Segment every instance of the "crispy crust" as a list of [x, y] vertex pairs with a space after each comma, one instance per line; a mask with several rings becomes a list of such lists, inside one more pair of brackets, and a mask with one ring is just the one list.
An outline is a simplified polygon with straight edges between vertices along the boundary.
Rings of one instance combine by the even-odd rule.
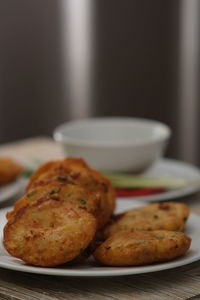
[[83, 209], [75, 207], [65, 201], [60, 201], [43, 199], [35, 203], [31, 206], [27, 206], [22, 208], [14, 215], [10, 218], [4, 229], [4, 240], [3, 242], [6, 249], [11, 255], [21, 259], [27, 263], [38, 266], [46, 266], [44, 267], [59, 265], [71, 261], [86, 249], [94, 237], [96, 230], [96, 220], [92, 215]]
[[144, 265], [159, 262], [168, 261], [180, 256], [184, 254], [189, 248], [191, 243], [191, 239], [182, 232], [177, 232], [161, 230], [157, 231], [141, 231], [127, 230], [115, 234], [109, 238], [96, 249], [94, 253], [94, 258], [100, 263], [105, 265], [116, 266]]
[[65, 159], [61, 161], [55, 161], [49, 162], [43, 165], [35, 172], [31, 178], [30, 182], [27, 187], [27, 192], [31, 191], [39, 186], [46, 186], [53, 183], [59, 186], [64, 185], [76, 185], [85, 189], [89, 195], [92, 201], [98, 205], [98, 215], [97, 219], [99, 228], [106, 224], [110, 218], [113, 213], [115, 206], [115, 192], [111, 184], [110, 180], [102, 176], [100, 172], [92, 169], [86, 164], [84, 160], [78, 158], [74, 158], [70, 157]]
[[108, 237], [122, 230], [134, 229], [139, 230], [158, 230], [163, 229], [161, 230], [183, 231], [184, 227], [189, 215], [189, 210], [188, 206], [182, 203], [174, 202], [164, 202], [160, 203], [154, 203], [138, 208], [134, 209], [113, 217], [109, 224], [104, 228], [103, 232], [103, 236], [107, 238]]
[[30, 264], [40, 266], [52, 266], [68, 262], [76, 262], [86, 259], [89, 254], [92, 250], [91, 244], [98, 228], [101, 228], [109, 219], [113, 212], [115, 205], [115, 194], [110, 182], [98, 172], [90, 168], [83, 160], [75, 158], [70, 158], [60, 161], [51, 161], [41, 166], [33, 175], [27, 188], [27, 192], [21, 199], [17, 201], [12, 211], [7, 214], [8, 223], [6, 225], [4, 231], [4, 246], [10, 254], [21, 259]]
[[99, 203], [90, 197], [88, 191], [81, 187], [74, 185], [67, 185], [60, 186], [55, 183], [48, 184], [50, 185], [40, 187], [40, 186], [34, 189], [27, 193], [27, 194], [17, 201], [12, 211], [8, 212], [6, 216], [8, 220], [22, 208], [28, 205], [32, 205], [41, 199], [51, 199], [59, 201], [65, 201], [75, 206], [86, 210], [91, 213], [96, 217], [98, 217], [98, 211]]

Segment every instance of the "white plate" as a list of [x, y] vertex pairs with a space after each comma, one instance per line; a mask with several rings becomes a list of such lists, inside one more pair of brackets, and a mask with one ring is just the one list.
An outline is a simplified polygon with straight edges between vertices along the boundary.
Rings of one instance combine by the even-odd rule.
[[[114, 276], [136, 274], [152, 272], [175, 268], [181, 266], [191, 263], [200, 259], [200, 216], [192, 214], [189, 219], [186, 232], [192, 239], [192, 243], [191, 248], [184, 256], [174, 260], [170, 262], [138, 267], [104, 267], [97, 264], [91, 259], [85, 263], [80, 265], [74, 266], [69, 266], [65, 265], [57, 267], [51, 268], [45, 268], [35, 267], [27, 265], [20, 260], [12, 257], [4, 250], [2, 243], [0, 246], [0, 267], [24, 272], [44, 274], [62, 276], [70, 276], [87, 277], [94, 276], [98, 277], [107, 276]], [[133, 202], [129, 200], [118, 200], [117, 212], [121, 212], [127, 209], [139, 206], [138, 202], [133, 204]], [[6, 221], [5, 214], [10, 208], [8, 209], [0, 210], [0, 219], [1, 241], [2, 237], [3, 227]]]
[[25, 186], [28, 180], [21, 178], [16, 179], [16, 180], [1, 187], [0, 188], [0, 203], [4, 202], [4, 201], [8, 200], [13, 197], [16, 196], [21, 195], [24, 190]]
[[[180, 161], [169, 159], [161, 159], [153, 165], [147, 172], [143, 173], [144, 176], [155, 177], [160, 177], [179, 178], [200, 180], [200, 169], [190, 164]], [[185, 196], [192, 194], [200, 190], [200, 184], [194, 184], [189, 186], [181, 188], [168, 190], [158, 194], [143, 196], [128, 197], [128, 199], [131, 199], [143, 201], [162, 201], [179, 198]]]

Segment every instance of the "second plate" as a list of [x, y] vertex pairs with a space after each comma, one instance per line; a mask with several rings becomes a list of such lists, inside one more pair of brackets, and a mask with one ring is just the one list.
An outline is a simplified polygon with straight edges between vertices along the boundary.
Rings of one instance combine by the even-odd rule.
[[[194, 166], [190, 164], [181, 161], [170, 159], [161, 159], [153, 165], [147, 172], [143, 173], [144, 176], [154, 177], [158, 177], [177, 178], [181, 178], [191, 180], [196, 180], [200, 182], [200, 170]], [[132, 199], [142, 201], [162, 201], [174, 199], [186, 196], [194, 193], [200, 191], [200, 184], [193, 184], [186, 187], [175, 189], [167, 190], [158, 194], [141, 196], [128, 197], [128, 199]]]

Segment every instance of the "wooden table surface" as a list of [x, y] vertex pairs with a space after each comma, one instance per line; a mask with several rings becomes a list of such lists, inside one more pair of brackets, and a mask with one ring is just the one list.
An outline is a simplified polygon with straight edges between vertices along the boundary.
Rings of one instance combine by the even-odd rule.
[[[169, 270], [152, 273], [126, 276], [99, 278], [82, 278], [60, 277], [19, 272], [0, 268], [0, 299], [19, 299], [30, 300], [71, 299], [81, 300], [86, 299], [104, 300], [111, 299], [115, 300], [144, 299], [154, 300], [159, 299], [200, 299], [200, 261], [185, 266]], [[63, 157], [60, 147], [50, 139], [41, 137], [7, 145], [0, 146], [0, 155], [5, 155], [14, 157], [23, 162], [35, 162], [35, 159], [41, 161]], [[197, 194], [183, 199], [182, 200], [190, 205], [191, 209], [200, 214], [200, 195]], [[11, 199], [1, 204], [0, 208], [9, 206], [17, 199]]]

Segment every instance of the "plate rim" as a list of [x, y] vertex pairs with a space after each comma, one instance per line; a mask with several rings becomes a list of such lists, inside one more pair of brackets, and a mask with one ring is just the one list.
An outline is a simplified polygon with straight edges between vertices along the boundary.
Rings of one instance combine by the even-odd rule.
[[[173, 261], [155, 264], [155, 265], [138, 266], [134, 267], [133, 266], [121, 267], [109, 267], [102, 267], [102, 271], [96, 270], [89, 271], [84, 269], [83, 270], [79, 269], [80, 270], [72, 269], [58, 269], [57, 267], [53, 268], [48, 268], [31, 266], [23, 264], [17, 265], [7, 262], [2, 262], [0, 258], [0, 268], [29, 273], [46, 275], [53, 276], [79, 277], [111, 277], [142, 274], [150, 273], [172, 269], [183, 266], [187, 265], [196, 261], [200, 260], [200, 248], [198, 253], [192, 256], [187, 257], [187, 254], [191, 253], [192, 247], [186, 255], [176, 259]], [[200, 219], [200, 215], [194, 213], [190, 213], [190, 219]], [[0, 216], [5, 213], [13, 207], [8, 207], [0, 210]], [[134, 201], [134, 207], [141, 206], [141, 203]], [[0, 257], [9, 256], [8, 252], [7, 254]], [[125, 202], [122, 200], [118, 199], [119, 202]], [[132, 200], [127, 200], [124, 201], [132, 202]], [[12, 259], [18, 260], [16, 257]]]
[[[184, 263], [181, 261], [174, 262], [168, 263], [158, 264], [158, 267], [154, 266], [154, 270], [150, 269], [150, 268], [144, 271], [139, 271], [139, 267], [135, 267], [138, 269], [133, 272], [133, 267], [124, 267], [120, 270], [105, 270], [105, 267], [104, 269], [106, 273], [101, 272], [97, 271], [91, 271], [87, 273], [86, 272], [88, 271], [76, 270], [59, 270], [51, 268], [44, 268], [28, 266], [18, 265], [9, 265], [5, 263], [0, 262], [0, 268], [27, 273], [38, 274], [43, 275], [69, 277], [112, 277], [123, 276], [143, 274], [151, 273], [173, 269], [187, 265], [197, 261], [200, 260], [200, 253], [199, 256], [195, 257], [188, 258]], [[151, 265], [148, 266], [151, 267]], [[144, 267], [147, 268], [147, 266]], [[119, 268], [121, 267], [116, 267]], [[142, 266], [141, 269], [143, 268]]]
[[[8, 201], [14, 197], [18, 195], [22, 192], [25, 187], [27, 183], [27, 180], [24, 178], [20, 176], [19, 177], [12, 181], [4, 185], [0, 186], [0, 203], [4, 203], [4, 202]], [[5, 197], [3, 197], [1, 193], [3, 192], [7, 193], [7, 190], [8, 192], [10, 188], [12, 192], [7, 194], [10, 194]], [[1, 189], [3, 190], [5, 191], [1, 191]]]

